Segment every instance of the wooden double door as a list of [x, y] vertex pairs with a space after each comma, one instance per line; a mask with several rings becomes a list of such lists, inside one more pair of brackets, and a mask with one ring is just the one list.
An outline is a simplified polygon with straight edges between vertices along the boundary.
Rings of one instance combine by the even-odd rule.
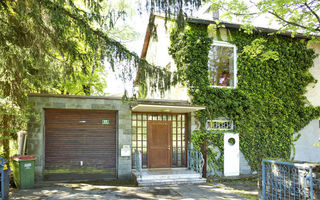
[[170, 121], [149, 121], [147, 126], [148, 132], [148, 149], [147, 153], [148, 161], [148, 168], [170, 168], [172, 165], [172, 122]]

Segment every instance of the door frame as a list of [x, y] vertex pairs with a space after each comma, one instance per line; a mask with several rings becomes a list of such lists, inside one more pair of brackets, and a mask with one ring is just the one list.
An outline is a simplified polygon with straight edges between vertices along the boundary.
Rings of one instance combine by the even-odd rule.
[[172, 145], [173, 147], [172, 134], [172, 123], [171, 121], [167, 121], [156, 120], [148, 122], [147, 135], [147, 168], [152, 168], [151, 165], [150, 152], [151, 152], [150, 148], [151, 130], [149, 130], [149, 124], [156, 123], [166, 123], [169, 127], [168, 126], [169, 132], [169, 144], [170, 148], [169, 153], [169, 164], [168, 168], [172, 168], [172, 156], [173, 150]]
[[[182, 124], [182, 127], [175, 127], [177, 128], [172, 127], [172, 146], [171, 145], [172, 153], [171, 157], [172, 159], [171, 164], [171, 168], [183, 168], [187, 167], [188, 154], [187, 153], [190, 146], [190, 142], [189, 139], [191, 134], [190, 130], [191, 130], [190, 124], [191, 124], [191, 113], [178, 113], [174, 112], [170, 113], [164, 112], [141, 112], [135, 111], [131, 113], [132, 117], [131, 119], [132, 125], [132, 136], [135, 138], [131, 138], [132, 149], [138, 149], [142, 154], [142, 168], [149, 168], [148, 161], [148, 133], [146, 129], [146, 137], [144, 140], [144, 134], [143, 129], [146, 128], [147, 130], [147, 124], [153, 121], [168, 121], [172, 122], [172, 126], [174, 122]], [[181, 152], [182, 159], [181, 161], [181, 165], [178, 165], [178, 163], [174, 163], [173, 157], [176, 156], [177, 158], [180, 153], [176, 152], [178, 142], [174, 140], [174, 135], [177, 135], [177, 133], [174, 134], [174, 129], [178, 130], [184, 128], [185, 128], [184, 136], [185, 140], [180, 142], [185, 144], [181, 145], [185, 152]], [[185, 117], [185, 121], [180, 120], [171, 118], [172, 117], [177, 117], [180, 115]], [[135, 169], [135, 157], [136, 156], [132, 155], [132, 169]], [[176, 144], [175, 148], [173, 144]]]

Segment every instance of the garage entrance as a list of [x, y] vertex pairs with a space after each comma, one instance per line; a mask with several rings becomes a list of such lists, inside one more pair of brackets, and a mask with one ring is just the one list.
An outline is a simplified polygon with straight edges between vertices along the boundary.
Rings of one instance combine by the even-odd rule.
[[52, 109], [45, 109], [45, 165], [44, 178], [47, 180], [96, 180], [101, 179], [116, 178], [116, 111], [86, 110]]

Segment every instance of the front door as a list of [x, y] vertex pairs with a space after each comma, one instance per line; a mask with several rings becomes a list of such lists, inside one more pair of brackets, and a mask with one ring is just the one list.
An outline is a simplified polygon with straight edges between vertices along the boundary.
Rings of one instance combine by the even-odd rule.
[[172, 127], [172, 122], [170, 121], [149, 121], [148, 124], [148, 155], [147, 153], [148, 159], [148, 168], [169, 168], [171, 167], [172, 155], [172, 150], [171, 146], [172, 140], [172, 133], [171, 135]]

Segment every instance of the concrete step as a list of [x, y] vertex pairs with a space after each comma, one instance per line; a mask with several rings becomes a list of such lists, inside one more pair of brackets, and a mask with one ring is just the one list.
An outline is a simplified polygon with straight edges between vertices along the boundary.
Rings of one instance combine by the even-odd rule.
[[182, 178], [180, 179], [171, 179], [153, 180], [149, 180], [137, 181], [139, 187], [140, 186], [150, 186], [167, 185], [184, 184], [199, 184], [207, 182], [205, 178], [190, 178], [184, 179], [186, 178]]
[[139, 180], [143, 181], [144, 180], [158, 180], [175, 179], [197, 179], [203, 177], [200, 174], [196, 173], [192, 174], [178, 174], [162, 175], [146, 175], [142, 174], [141, 177], [137, 177], [137, 181]]
[[133, 170], [133, 176], [138, 186], [151, 186], [162, 185], [183, 184], [196, 184], [205, 183], [207, 179], [203, 178], [202, 178], [201, 174], [189, 169], [185, 168], [165, 168], [167, 169], [160, 168], [156, 169], [152, 168], [153, 169], [143, 169], [141, 173], [140, 173], [135, 170]]

